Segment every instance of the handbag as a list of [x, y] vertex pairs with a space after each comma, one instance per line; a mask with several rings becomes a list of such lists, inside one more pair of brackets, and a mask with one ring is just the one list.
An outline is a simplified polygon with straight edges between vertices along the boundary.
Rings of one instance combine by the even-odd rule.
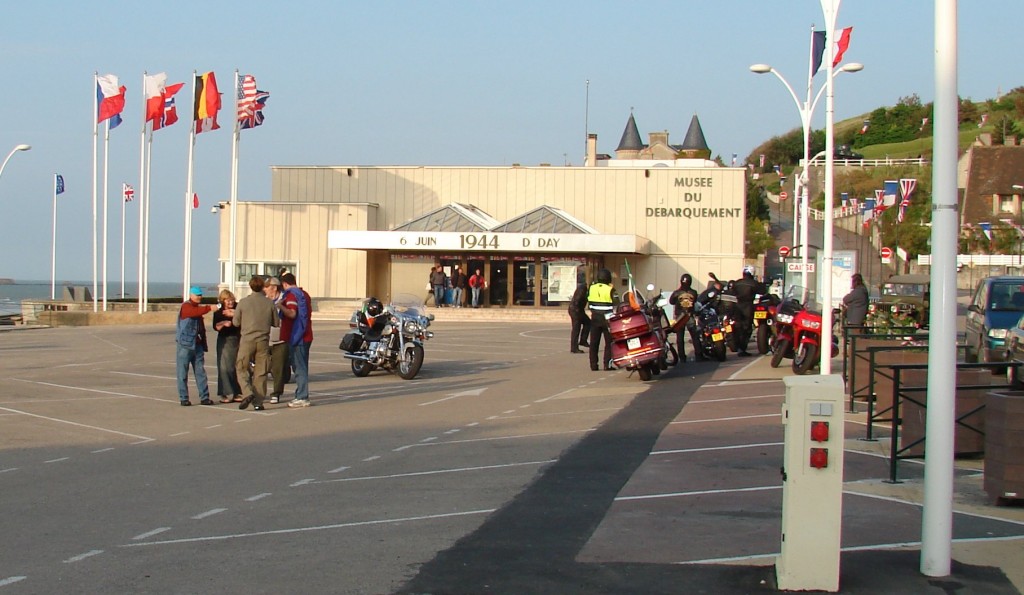
[[428, 282], [425, 289], [428, 291], [432, 290], [432, 287], [430, 282]]

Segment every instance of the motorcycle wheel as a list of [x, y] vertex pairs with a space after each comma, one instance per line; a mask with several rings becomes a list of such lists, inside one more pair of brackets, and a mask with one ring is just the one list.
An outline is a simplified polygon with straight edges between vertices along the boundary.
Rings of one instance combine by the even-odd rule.
[[357, 377], [367, 377], [374, 368], [374, 366], [368, 362], [360, 360], [353, 359], [351, 363], [353, 374]]
[[422, 365], [424, 358], [424, 350], [422, 346], [413, 344], [414, 345], [407, 345], [398, 364], [398, 372], [400, 377], [406, 380], [411, 380], [416, 376]]
[[637, 369], [638, 375], [641, 381], [647, 381], [651, 380], [652, 376], [653, 376], [651, 370], [648, 366], [643, 366]]
[[758, 352], [761, 356], [767, 354], [769, 350], [770, 328], [767, 324], [762, 324], [758, 326], [756, 339]]
[[724, 341], [715, 344], [713, 349], [714, 355], [718, 362], [722, 362], [726, 360], [727, 351], [725, 342]]
[[794, 372], [799, 375], [803, 375], [814, 367], [818, 359], [818, 346], [812, 343], [802, 343], [794, 354], [792, 368]]
[[779, 339], [775, 342], [774, 351], [770, 364], [771, 368], [778, 368], [781, 362], [789, 348], [789, 341], [786, 339]]

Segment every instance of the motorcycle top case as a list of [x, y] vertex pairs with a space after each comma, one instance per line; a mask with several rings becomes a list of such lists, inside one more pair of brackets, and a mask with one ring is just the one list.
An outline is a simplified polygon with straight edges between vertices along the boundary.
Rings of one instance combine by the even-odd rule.
[[362, 348], [363, 342], [363, 338], [362, 334], [353, 332], [345, 335], [341, 341], [339, 348], [347, 352], [353, 352], [358, 351]]
[[618, 312], [608, 317], [609, 330], [613, 341], [618, 341], [652, 332], [652, 326], [647, 316], [642, 311], [630, 309], [629, 310]]

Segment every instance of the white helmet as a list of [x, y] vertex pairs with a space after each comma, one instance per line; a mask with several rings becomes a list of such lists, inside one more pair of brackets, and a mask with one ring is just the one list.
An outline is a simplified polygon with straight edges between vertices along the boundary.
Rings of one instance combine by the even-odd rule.
[[753, 266], [751, 265], [744, 265], [742, 271], [743, 275], [749, 274], [752, 276], [755, 274], [755, 270]]

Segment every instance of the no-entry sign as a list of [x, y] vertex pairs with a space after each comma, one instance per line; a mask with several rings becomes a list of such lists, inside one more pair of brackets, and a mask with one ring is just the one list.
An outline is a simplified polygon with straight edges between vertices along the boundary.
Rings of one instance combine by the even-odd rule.
[[880, 257], [883, 259], [891, 259], [893, 255], [893, 250], [889, 247], [880, 247]]
[[787, 257], [789, 255], [791, 250], [789, 246], [780, 246], [778, 249], [779, 256], [783, 258]]
[[785, 190], [781, 191], [779, 195], [779, 200], [784, 201], [788, 199], [788, 194]]

